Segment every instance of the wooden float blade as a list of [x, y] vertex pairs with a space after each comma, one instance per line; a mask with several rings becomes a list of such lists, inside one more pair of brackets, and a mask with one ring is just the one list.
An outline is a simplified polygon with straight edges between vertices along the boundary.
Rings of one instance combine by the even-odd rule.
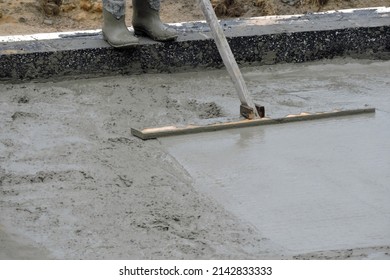
[[303, 113], [295, 115], [289, 115], [285, 117], [276, 119], [268, 118], [256, 119], [250, 120], [244, 119], [222, 123], [218, 123], [206, 125], [190, 125], [181, 127], [173, 126], [169, 126], [153, 128], [136, 129], [132, 127], [131, 134], [144, 140], [155, 139], [161, 137], [181, 135], [215, 131], [227, 129], [276, 124], [280, 124], [299, 121], [313, 120], [354, 115], [360, 114], [375, 113], [375, 108], [362, 108], [364, 109], [338, 110], [329, 112], [311, 113]]

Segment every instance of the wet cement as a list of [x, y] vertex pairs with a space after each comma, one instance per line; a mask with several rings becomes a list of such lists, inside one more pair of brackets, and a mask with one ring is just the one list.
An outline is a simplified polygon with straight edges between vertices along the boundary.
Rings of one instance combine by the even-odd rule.
[[[255, 71], [246, 73], [246, 77], [261, 84], [266, 83], [266, 89], [260, 86], [251, 88], [261, 92], [271, 88], [270, 95], [286, 94], [289, 98], [279, 104], [289, 105], [289, 113], [297, 113], [314, 101], [318, 110], [326, 108], [331, 104], [343, 107], [349, 103], [363, 107], [368, 104], [377, 107], [377, 114], [270, 126], [236, 129], [225, 131], [160, 139], [168, 150], [194, 178], [196, 187], [200, 192], [209, 195], [228, 210], [255, 226], [264, 236], [282, 247], [286, 254], [294, 256], [311, 252], [336, 250], [342, 252], [349, 249], [381, 247], [377, 251], [367, 255], [367, 258], [390, 258], [388, 253], [390, 242], [390, 88], [390, 62], [365, 65], [336, 65], [331, 63], [325, 65], [288, 66], [277, 71], [271, 68], [263, 73]], [[269, 108], [277, 109], [277, 104], [268, 104]]]
[[[388, 209], [384, 202], [388, 196], [388, 186], [384, 184], [388, 162], [386, 157], [388, 132], [390, 61], [381, 61], [340, 59], [306, 64], [290, 64], [245, 68], [244, 75], [253, 98], [266, 107], [269, 116], [276, 117], [297, 112], [355, 108], [360, 106], [377, 107], [378, 111], [374, 116], [334, 122], [295, 124], [257, 130], [236, 130], [220, 134], [201, 135], [203, 138], [181, 138], [185, 143], [174, 138], [162, 144], [157, 140], [143, 141], [132, 136], [129, 128], [135, 127], [214, 122], [237, 118], [239, 109], [239, 101], [227, 73], [221, 70], [175, 74], [148, 74], [137, 76], [117, 76], [95, 79], [83, 79], [0, 85], [0, 214], [2, 258], [29, 258], [25, 248], [40, 258], [71, 259], [257, 259], [280, 258], [364, 258], [385, 257], [390, 251], [389, 243], [384, 234]], [[299, 248], [299, 234], [330, 232], [329, 225], [335, 228], [333, 244], [327, 237], [319, 246], [313, 237], [305, 248]], [[239, 178], [240, 173], [229, 166], [240, 161], [239, 169], [248, 171], [246, 178]], [[350, 233], [340, 222], [351, 219]], [[337, 232], [351, 235], [351, 242], [340, 237]], [[259, 207], [276, 223], [260, 215]], [[293, 222], [285, 219], [294, 212]], [[194, 163], [185, 157], [190, 156], [199, 161]], [[296, 224], [306, 225], [307, 229], [297, 228]], [[265, 219], [264, 223], [257, 222], [259, 217]], [[360, 198], [361, 208], [355, 207]], [[361, 228], [356, 225], [360, 216]], [[253, 205], [249, 211], [245, 204]], [[234, 194], [238, 187], [241, 194]]]
[[246, 128], [239, 131], [220, 132], [207, 135], [180, 137], [162, 141], [170, 146], [169, 151], [179, 160], [195, 179], [197, 188], [205, 193], [209, 194], [221, 204], [234, 213], [252, 223], [266, 236], [292, 253], [377, 246], [390, 243], [390, 186], [390, 130], [389, 115], [379, 111], [375, 117], [357, 117], [298, 124], [283, 125], [260, 129]]
[[38, 247], [35, 247], [31, 244], [31, 240], [24, 240], [18, 237], [19, 236], [12, 235], [6, 232], [0, 226], [0, 260], [16, 259], [35, 260], [50, 259], [49, 253], [43, 249]]

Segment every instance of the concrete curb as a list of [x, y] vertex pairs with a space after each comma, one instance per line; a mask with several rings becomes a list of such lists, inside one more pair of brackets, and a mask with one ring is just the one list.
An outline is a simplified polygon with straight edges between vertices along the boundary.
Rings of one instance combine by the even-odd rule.
[[[222, 62], [206, 22], [190, 22], [171, 25], [179, 31], [180, 35], [176, 42], [159, 43], [143, 38], [138, 46], [128, 49], [113, 49], [102, 38], [100, 30], [29, 35], [23, 36], [0, 36], [0, 81], [13, 81], [81, 76], [85, 77], [118, 74], [136, 74], [152, 72], [174, 72], [192, 69], [217, 68], [222, 66]], [[239, 64], [272, 64], [286, 62], [303, 62], [339, 56], [346, 56], [375, 59], [390, 59], [390, 8], [380, 7], [378, 8], [345, 10], [304, 15], [263, 17], [222, 21], [229, 42]]]

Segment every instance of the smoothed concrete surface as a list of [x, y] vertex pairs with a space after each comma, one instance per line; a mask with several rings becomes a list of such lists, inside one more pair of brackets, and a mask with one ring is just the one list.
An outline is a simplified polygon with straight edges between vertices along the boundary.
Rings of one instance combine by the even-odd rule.
[[[191, 175], [194, 179], [196, 188], [203, 193], [211, 196], [226, 209], [256, 227], [262, 235], [281, 246], [287, 255], [308, 257], [310, 252], [323, 252], [311, 256], [317, 258], [321, 255], [348, 255], [349, 250], [363, 248], [376, 248], [374, 252], [361, 258], [389, 258], [390, 232], [390, 63], [336, 65], [330, 60], [328, 64], [285, 66], [262, 73], [258, 71], [247, 72], [246, 77], [265, 85], [262, 96], [266, 101], [271, 95], [285, 94], [286, 98], [278, 105], [287, 106], [282, 112], [298, 113], [305, 107], [320, 111], [331, 104], [342, 107], [346, 105], [359, 106], [371, 105], [377, 108], [377, 114], [278, 125], [266, 127], [255, 127], [192, 135], [164, 138], [160, 140]], [[278, 111], [277, 104], [267, 104], [273, 111]], [[255, 98], [261, 99], [257, 94]]]
[[25, 240], [15, 235], [10, 234], [4, 231], [4, 230], [0, 225], [0, 260], [17, 260], [21, 259], [26, 260], [36, 260], [49, 259], [49, 253], [42, 249], [37, 246], [33, 246], [30, 241]]

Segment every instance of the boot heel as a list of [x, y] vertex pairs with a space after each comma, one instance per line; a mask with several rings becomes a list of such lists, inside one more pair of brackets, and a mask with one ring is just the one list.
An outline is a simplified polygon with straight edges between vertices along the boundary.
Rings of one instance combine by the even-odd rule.
[[160, 0], [133, 0], [133, 26], [136, 35], [149, 37], [153, 40], [158, 41], [168, 41], [175, 40], [178, 36], [177, 31], [164, 25], [160, 18]]
[[143, 30], [139, 29], [137, 29], [133, 27], [134, 29], [134, 34], [138, 36], [145, 36], [149, 35]]

